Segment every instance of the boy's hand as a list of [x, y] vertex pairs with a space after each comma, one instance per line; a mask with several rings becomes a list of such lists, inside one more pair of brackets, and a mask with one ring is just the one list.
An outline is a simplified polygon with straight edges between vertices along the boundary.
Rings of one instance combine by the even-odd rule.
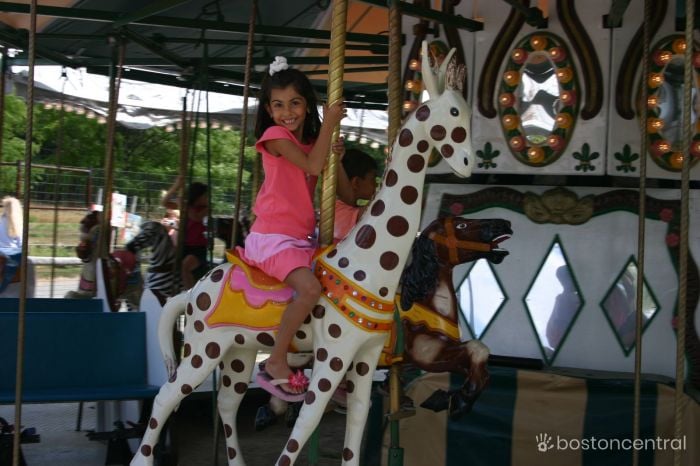
[[332, 152], [338, 156], [338, 160], [342, 160], [345, 154], [344, 139], [341, 135], [338, 139], [332, 146], [331, 148]]

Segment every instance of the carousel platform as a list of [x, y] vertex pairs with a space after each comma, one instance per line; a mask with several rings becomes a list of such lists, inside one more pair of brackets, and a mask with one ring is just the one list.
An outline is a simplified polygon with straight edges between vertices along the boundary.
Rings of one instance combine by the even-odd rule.
[[[37, 443], [26, 443], [21, 445], [27, 466], [101, 466], [106, 464], [108, 440], [90, 440], [87, 435], [98, 426], [98, 404], [93, 402], [84, 405], [81, 431], [75, 431], [79, 403], [41, 404], [28, 404], [23, 407], [22, 416], [23, 428], [34, 427], [41, 440]], [[173, 418], [172, 436], [174, 448], [169, 454], [169, 466], [209, 466], [226, 464], [224, 440], [220, 438], [214, 459], [214, 434], [211, 398], [209, 393], [198, 393], [185, 400]], [[257, 408], [267, 402], [267, 395], [262, 390], [254, 389], [245, 398], [238, 415], [238, 429], [244, 456], [248, 465], [263, 466], [274, 464], [291, 431], [282, 417], [261, 432], [255, 432], [254, 421]], [[320, 431], [319, 466], [339, 464], [345, 425], [345, 415], [330, 411], [323, 418]], [[1, 405], [0, 416], [10, 423], [14, 422], [14, 406]], [[308, 448], [304, 449], [298, 464], [307, 464]], [[137, 449], [138, 439], [132, 439], [127, 441], [132, 452]], [[115, 458], [109, 464], [126, 464]]]

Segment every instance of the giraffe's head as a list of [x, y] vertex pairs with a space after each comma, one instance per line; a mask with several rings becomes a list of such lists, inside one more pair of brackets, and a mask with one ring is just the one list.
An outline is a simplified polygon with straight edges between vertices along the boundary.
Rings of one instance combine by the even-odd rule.
[[471, 111], [458, 86], [465, 80], [460, 78], [456, 75], [464, 72], [463, 67], [449, 65], [456, 49], [450, 51], [435, 73], [431, 67], [426, 41], [422, 42], [422, 72], [425, 88], [429, 92], [430, 100], [417, 109], [415, 115], [418, 120], [426, 122], [428, 126], [427, 132], [433, 146], [446, 161], [457, 175], [464, 177], [470, 176], [475, 160], [475, 156], [471, 144]]

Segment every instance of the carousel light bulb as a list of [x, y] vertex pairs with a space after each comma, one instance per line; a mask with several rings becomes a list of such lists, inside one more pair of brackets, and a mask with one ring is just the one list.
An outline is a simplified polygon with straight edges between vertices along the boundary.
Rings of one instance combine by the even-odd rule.
[[45, 109], [49, 110], [54, 108], [54, 107], [53, 103], [50, 103], [48, 102], [44, 104], [44, 109]]
[[404, 111], [409, 112], [413, 110], [415, 106], [415, 103], [412, 101], [408, 100], [404, 102], [403, 107]]
[[421, 64], [419, 60], [415, 59], [411, 59], [409, 63], [409, 69], [414, 70], [412, 71], [417, 71], [421, 69]]
[[232, 125], [228, 124], [226, 124], [221, 128], [225, 131], [231, 131], [233, 129]]
[[95, 119], [97, 115], [92, 111], [90, 111], [86, 113], [86, 117], [89, 119]]
[[414, 81], [410, 80], [407, 80], [405, 84], [405, 89], [408, 91], [412, 91], [414, 88]]
[[212, 122], [211, 127], [213, 129], [219, 129], [221, 126], [220, 122], [217, 121], [213, 121], [215, 122]]
[[86, 112], [86, 110], [82, 107], [76, 107], [75, 112], [78, 115], [84, 115]]
[[349, 133], [347, 137], [347, 140], [351, 142], [353, 142], [357, 140], [357, 135], [354, 133]]
[[368, 141], [367, 137], [363, 136], [361, 138], [360, 136], [359, 143], [362, 144], [367, 144], [368, 142]]
[[106, 124], [107, 121], [105, 117], [103, 116], [99, 116], [97, 120], [99, 124]]
[[370, 147], [373, 149], [378, 149], [380, 145], [379, 144], [378, 142], [374, 141], [370, 144]]
[[656, 96], [649, 96], [647, 100], [647, 106], [650, 107], [656, 107], [658, 104], [658, 97]]
[[173, 126], [169, 125], [168, 125], [164, 128], [165, 132], [170, 133], [174, 131], [176, 129]]

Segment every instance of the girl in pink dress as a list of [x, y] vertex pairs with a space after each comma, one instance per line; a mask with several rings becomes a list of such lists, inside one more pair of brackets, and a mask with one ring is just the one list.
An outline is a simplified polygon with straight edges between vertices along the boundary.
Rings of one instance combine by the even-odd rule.
[[[295, 296], [284, 312], [272, 352], [258, 378], [260, 385], [277, 396], [290, 401], [299, 401], [308, 383], [302, 373], [293, 374], [287, 362], [287, 352], [294, 335], [319, 299], [321, 287], [310, 268], [316, 245], [312, 238], [316, 226], [313, 198], [318, 176], [322, 171], [332, 147], [331, 138], [333, 129], [345, 115], [345, 105], [340, 101], [324, 107], [324, 118], [322, 123], [318, 112], [316, 95], [310, 82], [301, 71], [289, 68], [284, 57], [276, 57], [261, 86], [255, 132], [257, 138], [256, 149], [261, 153], [265, 178], [257, 196], [253, 211], [256, 217], [245, 243], [244, 260], [295, 289]], [[334, 151], [342, 151], [337, 145], [333, 145]]]

